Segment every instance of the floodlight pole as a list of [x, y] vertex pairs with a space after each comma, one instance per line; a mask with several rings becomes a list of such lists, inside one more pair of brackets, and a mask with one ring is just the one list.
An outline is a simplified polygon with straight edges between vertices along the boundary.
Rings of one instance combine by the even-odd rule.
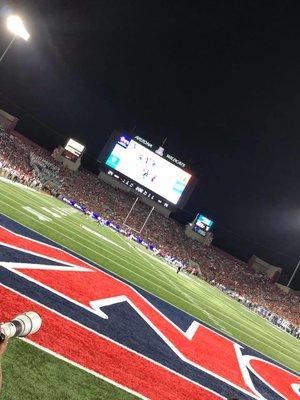
[[11, 47], [15, 40], [17, 36], [18, 35], [14, 35], [12, 39], [2, 54], [0, 58], [0, 63], [3, 60], [10, 47]]
[[300, 266], [300, 258], [298, 262], [298, 263], [295, 268], [291, 277], [287, 285], [287, 287], [290, 287], [290, 285], [299, 268]]

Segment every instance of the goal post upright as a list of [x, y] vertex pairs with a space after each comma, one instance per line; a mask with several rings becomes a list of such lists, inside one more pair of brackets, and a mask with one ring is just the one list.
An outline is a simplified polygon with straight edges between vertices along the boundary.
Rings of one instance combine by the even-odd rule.
[[137, 196], [129, 211], [123, 222], [123, 224], [127, 226], [126, 223], [126, 222], [134, 208], [139, 198]]
[[133, 211], [139, 199], [139, 197], [137, 197], [133, 203], [130, 209], [123, 222], [123, 225], [136, 232], [139, 234], [142, 232], [146, 225], [151, 215], [155, 208], [154, 206], [152, 207], [145, 220], [140, 230], [138, 230], [134, 228], [129, 225], [126, 224], [127, 221], [129, 217]]
[[154, 207], [152, 207], [146, 219], [145, 220], [143, 225], [139, 232], [140, 233], [142, 232], [150, 217], [154, 209]]

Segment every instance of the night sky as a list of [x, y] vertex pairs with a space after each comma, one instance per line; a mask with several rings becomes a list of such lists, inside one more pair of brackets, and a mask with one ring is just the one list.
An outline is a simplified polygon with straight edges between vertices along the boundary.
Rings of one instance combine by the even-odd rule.
[[[300, 8], [295, 1], [160, 1], [126, 0], [66, 1], [25, 0], [0, 3], [0, 48], [4, 49], [11, 37], [4, 26], [8, 11], [15, 11], [23, 16], [32, 37], [28, 44], [18, 39], [0, 66], [0, 107], [21, 118], [19, 131], [50, 150], [72, 136], [87, 146], [86, 165], [95, 169], [95, 159], [114, 129], [132, 130], [149, 140], [158, 144], [167, 136], [166, 149], [191, 165], [198, 174], [199, 183], [184, 211], [176, 216], [182, 221], [191, 221], [198, 210], [215, 221], [215, 244], [246, 260], [253, 254], [284, 268], [283, 283], [289, 277], [300, 256], [300, 134]], [[300, 289], [300, 270], [294, 286]]]

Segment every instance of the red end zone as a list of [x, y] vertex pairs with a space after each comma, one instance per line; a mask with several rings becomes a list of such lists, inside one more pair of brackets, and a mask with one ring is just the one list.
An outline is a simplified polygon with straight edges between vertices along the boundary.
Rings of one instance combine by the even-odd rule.
[[166, 369], [153, 363], [118, 345], [57, 314], [10, 290], [1, 286], [0, 290], [1, 304], [1, 320], [9, 320], [13, 316], [32, 309], [39, 313], [43, 320], [42, 329], [36, 334], [32, 336], [31, 340], [40, 345], [112, 380], [121, 385], [131, 389], [144, 396], [153, 399], [179, 400], [192, 399], [214, 400], [222, 398]]
[[[5, 285], [0, 286], [0, 294], [2, 301], [2, 311], [1, 320], [8, 320], [17, 314], [30, 310], [38, 311], [43, 319], [43, 328], [31, 338], [37, 344], [129, 389], [151, 399], [181, 400], [185, 399], [194, 400], [204, 399], [211, 400], [226, 398], [217, 394], [225, 385], [229, 391], [236, 390], [243, 395], [242, 399], [278, 399], [277, 392], [283, 399], [296, 400], [300, 397], [293, 388], [300, 386], [300, 378], [294, 374], [275, 365], [261, 358], [243, 354], [240, 346], [228, 338], [196, 322], [189, 331], [182, 331], [135, 289], [130, 285], [97, 268], [59, 248], [15, 233], [0, 226], [0, 245], [23, 252], [24, 258], [31, 256], [43, 257], [61, 265], [39, 265], [36, 269], [34, 264], [20, 266], [17, 262], [2, 269], [2, 284], [7, 271], [15, 276], [10, 276]], [[169, 347], [182, 362], [197, 368], [198, 376], [193, 378], [177, 369], [182, 375], [177, 373], [173, 364], [168, 368], [153, 360], [110, 339], [110, 335], [104, 336], [102, 330], [92, 330], [79, 323], [78, 314], [71, 316], [72, 320], [61, 314], [61, 306], [64, 299], [78, 305], [101, 319], [110, 318], [100, 310], [102, 306], [126, 301], [134, 310]], [[14, 277], [25, 279], [47, 289], [46, 295], [37, 302], [17, 292], [29, 294], [22, 290], [24, 281], [15, 292]], [[43, 301], [51, 292], [59, 295], [59, 307], [55, 312], [53, 306]], [[249, 370], [259, 378], [261, 385], [255, 388], [251, 380]], [[265, 398], [255, 390], [269, 389]], [[201, 373], [206, 374], [204, 382], [198, 379]], [[36, 287], [30, 297], [35, 300]], [[209, 386], [208, 377], [215, 381]], [[97, 307], [93, 308], [91, 303], [97, 303]], [[49, 308], [40, 304], [48, 304]], [[213, 391], [203, 386], [211, 387]]]

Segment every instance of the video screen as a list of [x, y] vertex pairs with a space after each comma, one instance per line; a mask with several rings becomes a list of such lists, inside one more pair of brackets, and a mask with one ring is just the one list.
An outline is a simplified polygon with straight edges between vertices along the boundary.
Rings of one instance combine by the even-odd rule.
[[83, 152], [85, 148], [86, 147], [82, 145], [76, 141], [70, 138], [66, 145], [62, 154], [65, 158], [69, 159], [74, 162], [80, 157]]
[[200, 214], [197, 215], [196, 220], [193, 229], [196, 232], [202, 235], [203, 236], [205, 236], [207, 232], [209, 232], [213, 224], [213, 221], [206, 217]]
[[107, 166], [134, 180], [141, 185], [176, 205], [185, 189], [192, 175], [178, 167], [142, 145], [129, 137], [121, 136], [105, 162]]

